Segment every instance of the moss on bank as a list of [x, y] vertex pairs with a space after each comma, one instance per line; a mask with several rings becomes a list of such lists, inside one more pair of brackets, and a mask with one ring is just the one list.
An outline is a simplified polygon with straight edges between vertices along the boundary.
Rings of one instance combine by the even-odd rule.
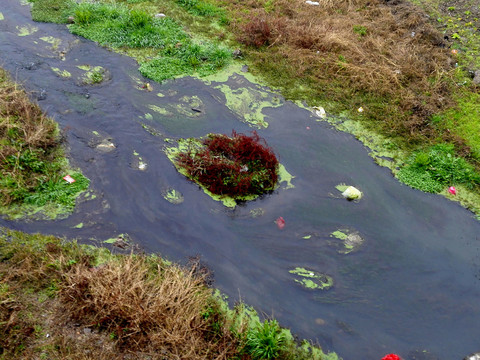
[[[38, 106], [30, 101], [26, 93], [16, 84], [11, 81], [5, 71], [0, 68], [0, 214], [12, 218], [38, 216], [53, 218], [66, 215], [74, 209], [76, 197], [89, 186], [89, 180], [79, 172], [70, 169], [61, 145], [61, 137], [57, 125], [52, 119], [47, 117]], [[69, 173], [73, 181], [68, 182], [63, 178]]]
[[30, 235], [0, 228], [0, 358], [5, 359], [28, 359], [37, 358], [60, 359], [89, 359], [93, 353], [98, 360], [127, 358], [146, 359], [232, 359], [339, 360], [335, 353], [324, 354], [320, 349], [305, 341], [297, 343], [291, 333], [273, 320], [261, 321], [253, 309], [242, 303], [231, 309], [219, 293], [206, 285], [209, 277], [208, 271], [195, 262], [185, 266], [170, 263], [155, 255], [114, 254], [103, 248], [98, 248], [39, 234]]

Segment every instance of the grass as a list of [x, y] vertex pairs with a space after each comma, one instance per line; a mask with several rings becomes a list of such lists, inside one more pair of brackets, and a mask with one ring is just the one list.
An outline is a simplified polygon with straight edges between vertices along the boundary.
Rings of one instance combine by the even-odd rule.
[[75, 172], [70, 175], [77, 181], [70, 185], [62, 178], [67, 174], [68, 168], [61, 145], [61, 138], [56, 123], [45, 115], [37, 104], [32, 103], [25, 92], [16, 84], [10, 80], [6, 72], [0, 69], [0, 213], [9, 213], [11, 207], [23, 207], [24, 211], [32, 212], [32, 208], [38, 209], [43, 206], [52, 205], [56, 208], [57, 213], [67, 213], [73, 210], [76, 196], [88, 187], [89, 181], [80, 172]]
[[[33, 20], [66, 23], [69, 16], [73, 16], [74, 23], [69, 26], [71, 32], [97, 42], [101, 45], [105, 46], [135, 55], [140, 63], [139, 71], [145, 76], [159, 82], [181, 76], [192, 75], [204, 76], [214, 73], [227, 65], [231, 59], [231, 53], [227, 48], [209, 40], [192, 39], [184, 30], [180, 24], [170, 17], [156, 18], [153, 13], [141, 8], [130, 8], [122, 2], [85, 2], [77, 3], [67, 0], [58, 0], [54, 1], [57, 5], [52, 9], [52, 0], [34, 0], [32, 11]], [[180, 4], [197, 13], [213, 11], [211, 7], [196, 5], [195, 1], [184, 1]], [[143, 3], [133, 2], [131, 6]]]
[[465, 159], [455, 156], [453, 145], [445, 144], [439, 144], [431, 147], [425, 151], [418, 151], [413, 153], [407, 161], [407, 165], [400, 170], [397, 175], [400, 181], [408, 185], [426, 192], [437, 193], [450, 186], [457, 185], [462, 185], [467, 188], [471, 189], [476, 188], [480, 185], [480, 176], [473, 166], [468, 163]]
[[107, 250], [38, 234], [29, 235], [0, 228], [0, 359], [85, 359], [94, 357], [99, 360], [127, 358], [144, 359], [238, 359], [333, 360], [338, 358], [334, 353], [326, 354], [306, 341], [297, 344], [289, 331], [280, 327], [275, 320], [260, 321], [254, 310], [241, 303], [231, 310], [219, 294], [207, 285], [210, 274], [195, 261], [186, 266], [170, 263], [155, 255], [132, 254], [128, 255], [112, 254]]

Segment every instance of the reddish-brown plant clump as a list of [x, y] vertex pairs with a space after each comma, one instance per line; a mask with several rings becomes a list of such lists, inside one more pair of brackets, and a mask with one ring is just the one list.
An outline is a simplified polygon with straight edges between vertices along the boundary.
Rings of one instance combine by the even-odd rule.
[[254, 195], [261, 195], [274, 189], [278, 179], [278, 169], [279, 163], [273, 151], [261, 137], [254, 131], [251, 136], [237, 133], [233, 131], [231, 136], [219, 134], [209, 134], [201, 143], [202, 147], [180, 152], [176, 159], [176, 164], [187, 172], [187, 176], [214, 194], [230, 196], [237, 199]]

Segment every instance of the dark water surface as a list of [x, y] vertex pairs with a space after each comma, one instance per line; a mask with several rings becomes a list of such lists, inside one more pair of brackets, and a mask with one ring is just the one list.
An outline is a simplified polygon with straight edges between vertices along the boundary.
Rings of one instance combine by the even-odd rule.
[[[87, 241], [92, 238], [103, 240], [125, 232], [150, 252], [158, 252], [173, 260], [184, 261], [189, 256], [198, 255], [214, 271], [215, 285], [233, 300], [240, 298], [261, 312], [275, 317], [301, 337], [317, 341], [326, 349], [335, 351], [346, 360], [380, 359], [385, 353], [396, 352], [406, 359], [412, 350], [426, 350], [445, 360], [461, 359], [469, 353], [480, 350], [480, 224], [468, 211], [442, 197], [422, 193], [399, 184], [387, 169], [377, 166], [368, 155], [367, 149], [350, 135], [332, 129], [328, 124], [316, 122], [311, 113], [287, 101], [280, 107], [263, 109], [270, 127], [259, 132], [273, 148], [289, 172], [295, 176], [292, 189], [281, 188], [274, 193], [231, 210], [210, 198], [176, 171], [162, 151], [165, 144], [162, 136], [154, 136], [143, 128], [142, 123], [169, 138], [201, 136], [211, 132], [230, 133], [232, 129], [245, 133], [252, 130], [226, 107], [224, 95], [212, 85], [188, 78], [154, 85], [152, 93], [141, 89], [134, 78], [142, 79], [133, 60], [98, 47], [94, 43], [72, 36], [64, 26], [31, 22], [29, 7], [14, 0], [1, 0], [0, 9], [4, 19], [0, 21], [0, 64], [28, 89], [47, 96], [38, 103], [67, 130], [68, 144], [73, 166], [78, 166], [91, 181], [91, 186], [97, 197], [78, 206], [75, 213], [65, 220], [18, 222], [0, 220], [0, 225], [29, 232], [49, 233]], [[301, 267], [332, 275], [335, 286], [327, 291], [303, 289], [295, 283], [288, 270]], [[339, 228], [357, 230], [366, 240], [360, 251], [346, 255], [338, 253], [329, 234]], [[192, 114], [169, 109], [173, 115], [162, 115], [151, 110], [148, 105], [167, 107], [182, 102], [182, 97], [196, 95], [203, 101], [203, 112]], [[77, 79], [82, 72], [77, 65], [104, 66], [111, 73], [111, 80], [97, 86], [81, 85]], [[339, 198], [335, 185], [341, 183], [352, 184], [364, 191], [364, 198], [356, 204]], [[175, 205], [165, 200], [161, 192], [171, 187], [183, 193], [185, 202]], [[117, 147], [111, 152], [102, 152], [94, 147], [102, 138], [109, 138]], [[61, 78], [51, 67], [70, 71], [72, 78]], [[227, 82], [233, 88], [245, 80], [237, 74]], [[280, 231], [273, 222], [281, 215], [287, 226]], [[138, 155], [148, 164], [146, 171], [137, 170]], [[36, 32], [23, 36], [25, 26], [38, 28]], [[250, 211], [260, 208], [264, 211], [262, 216], [252, 217]], [[62, 40], [53, 48], [46, 35]]]

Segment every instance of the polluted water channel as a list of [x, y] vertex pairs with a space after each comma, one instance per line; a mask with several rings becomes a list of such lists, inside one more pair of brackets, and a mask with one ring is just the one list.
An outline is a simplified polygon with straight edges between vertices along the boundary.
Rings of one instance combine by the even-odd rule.
[[[239, 298], [266, 316], [273, 316], [300, 337], [312, 340], [346, 360], [380, 359], [383, 355], [394, 352], [406, 359], [459, 359], [480, 349], [480, 224], [469, 211], [442, 197], [423, 193], [403, 185], [393, 178], [389, 170], [375, 164], [365, 147], [352, 136], [336, 130], [309, 110], [298, 106], [262, 86], [249, 82], [241, 71], [215, 80], [184, 78], [157, 84], [141, 77], [134, 60], [99, 47], [93, 42], [71, 35], [65, 25], [34, 23], [31, 19], [28, 4], [15, 0], [2, 0], [0, 7], [0, 64], [36, 97], [40, 105], [64, 129], [71, 166], [80, 168], [91, 181], [89, 192], [80, 198], [74, 213], [61, 220], [0, 220], [0, 225], [18, 230], [56, 235], [89, 243], [117, 237], [127, 237], [147, 251], [159, 253], [171, 260], [183, 262], [191, 256], [198, 256], [213, 272], [216, 286], [234, 302]], [[287, 174], [274, 192], [232, 208], [212, 199], [196, 185], [177, 172], [163, 150], [175, 139], [204, 136], [210, 132], [231, 134], [232, 130], [247, 134], [255, 128], [277, 155]], [[349, 202], [342, 197], [339, 184], [353, 185], [362, 191], [362, 199]], [[91, 69], [100, 69], [104, 80], [95, 86], [83, 81]]]

